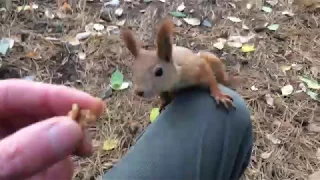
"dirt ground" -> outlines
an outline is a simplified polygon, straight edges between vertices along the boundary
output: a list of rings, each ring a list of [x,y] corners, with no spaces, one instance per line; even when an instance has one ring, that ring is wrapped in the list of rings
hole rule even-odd
[[[318,122],[320,122],[320,105],[315,96],[311,97],[305,92],[296,90],[306,90],[298,76],[305,75],[319,81],[320,59],[319,21],[320,16],[312,0],[304,2],[314,7],[306,9],[300,4],[294,5],[287,0],[279,1],[220,0],[190,0],[185,2],[184,14],[210,22],[212,26],[191,26],[180,18],[175,18],[175,22],[180,19],[181,25],[176,24],[175,43],[189,48],[195,51],[206,50],[214,53],[224,60],[229,73],[240,77],[243,81],[236,90],[246,101],[252,113],[255,141],[250,166],[244,175],[244,179],[257,180],[302,180],[320,169],[320,141]],[[130,80],[132,57],[120,39],[118,26],[124,25],[133,29],[137,37],[144,41],[145,48],[154,48],[154,34],[159,20],[166,16],[173,17],[168,13],[176,10],[183,0],[165,1],[154,0],[150,2],[131,0],[121,0],[118,7],[108,5],[101,13],[102,1],[87,1],[85,8],[79,5],[80,9],[69,14],[58,9],[55,1],[31,1],[39,5],[32,10],[8,13],[1,11],[0,28],[1,38],[6,37],[15,39],[14,45],[6,55],[1,55],[0,79],[15,78],[26,78],[49,83],[62,84],[83,90],[95,96],[104,97],[107,108],[104,115],[100,118],[96,126],[89,129],[93,137],[95,152],[92,157],[85,159],[74,158],[76,166],[74,179],[90,180],[99,178],[107,169],[111,168],[134,143],[137,136],[149,123],[149,111],[159,105],[158,101],[142,100],[133,95],[131,88],[120,91],[114,91],[111,96],[108,89],[111,74],[118,68],[124,75],[125,80]],[[239,35],[244,36],[256,34],[248,43],[254,44],[255,50],[248,53],[242,52],[240,47],[225,46],[222,50],[215,48],[219,38],[227,39],[231,36]],[[78,42],[73,39],[78,33],[85,32],[89,23],[98,23],[104,26],[104,35],[92,35]],[[115,139],[119,142],[115,149],[108,151],[102,149],[104,140]],[[291,85],[296,92],[283,95],[281,89],[287,85]],[[279,28],[274,31],[266,27],[272,24],[279,24]],[[120,7],[124,10],[119,18],[114,11]],[[24,4],[22,2],[13,1],[13,9]],[[229,19],[230,16],[240,18],[243,22],[235,22]],[[272,7],[272,12],[261,10],[262,6]],[[51,20],[49,11],[56,17]],[[319,89],[313,93],[320,93]]]

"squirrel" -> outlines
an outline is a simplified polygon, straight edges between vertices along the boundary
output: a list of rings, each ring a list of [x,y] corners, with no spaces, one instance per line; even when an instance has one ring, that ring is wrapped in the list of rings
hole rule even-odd
[[[131,29],[125,27],[121,29],[121,35],[125,45],[134,57],[134,61],[132,69],[132,74],[133,88],[136,95],[145,98],[150,98],[160,94],[161,105],[160,106],[160,112],[173,100],[175,91],[185,88],[200,85],[204,85],[209,87],[211,96],[215,99],[218,106],[221,102],[227,109],[234,108],[233,99],[230,95],[223,93],[218,86],[218,82],[228,87],[232,81],[226,73],[224,65],[220,59],[212,53],[204,51],[201,51],[197,54],[187,48],[179,46],[173,45],[173,37],[174,25],[171,19],[165,18],[161,23],[157,31],[157,36],[156,38],[157,50],[144,50],[135,39]]]

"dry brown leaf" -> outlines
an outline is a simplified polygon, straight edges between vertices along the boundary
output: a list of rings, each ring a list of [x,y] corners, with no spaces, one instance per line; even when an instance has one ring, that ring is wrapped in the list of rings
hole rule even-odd
[[[66,2],[64,2],[63,6],[63,10],[67,13],[72,13],[72,9],[70,5]]]
[[[27,58],[36,59],[41,59],[41,56],[37,53],[38,52],[32,51],[30,52],[25,55]]]

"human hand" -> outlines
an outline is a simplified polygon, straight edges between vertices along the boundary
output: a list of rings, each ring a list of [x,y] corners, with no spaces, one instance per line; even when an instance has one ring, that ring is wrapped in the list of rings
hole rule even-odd
[[[103,112],[103,102],[99,99],[93,97],[83,92],[63,86],[42,83],[15,79],[0,81],[0,180],[16,180],[23,179],[34,180],[38,179],[45,180],[57,179],[62,180],[71,180],[73,175],[73,166],[69,155],[87,156],[92,154],[92,146],[88,136],[75,121],[66,116],[71,109],[73,103],[77,103],[82,108],[91,110],[98,116]]]

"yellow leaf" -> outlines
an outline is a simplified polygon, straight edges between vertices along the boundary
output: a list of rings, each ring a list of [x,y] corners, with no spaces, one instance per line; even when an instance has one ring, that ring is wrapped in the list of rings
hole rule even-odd
[[[242,52],[251,52],[255,50],[255,49],[254,45],[244,44],[242,47]]]
[[[156,118],[157,118],[160,113],[160,108],[153,108],[150,113],[150,120],[152,124]]]
[[[104,140],[103,149],[103,150],[108,151],[113,150],[118,144],[118,140],[114,139],[110,139],[105,141]]]

